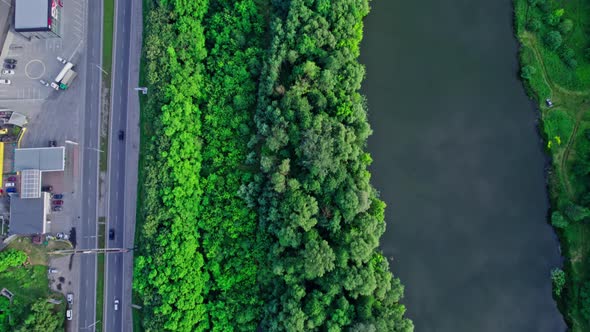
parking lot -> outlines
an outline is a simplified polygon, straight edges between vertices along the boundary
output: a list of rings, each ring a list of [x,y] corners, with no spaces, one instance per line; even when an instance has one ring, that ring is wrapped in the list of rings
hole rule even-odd
[[[1,78],[11,80],[11,85],[0,85],[0,100],[43,100],[48,98],[53,94],[63,93],[65,91],[57,91],[43,85],[38,81],[43,80],[51,83],[64,65],[57,60],[58,56],[70,61],[76,65],[79,58],[79,53],[84,47],[86,0],[63,0],[61,23],[61,38],[35,39],[30,40],[11,30],[6,37],[7,51],[0,60],[2,63],[6,58],[18,60],[13,75],[1,75]]]

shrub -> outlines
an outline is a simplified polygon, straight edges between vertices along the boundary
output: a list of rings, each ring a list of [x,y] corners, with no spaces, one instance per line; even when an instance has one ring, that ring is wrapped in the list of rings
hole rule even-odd
[[[559,211],[556,211],[552,213],[551,218],[551,223],[554,227],[562,229],[566,228],[569,224],[569,223],[568,219],[563,216]]]
[[[527,23],[526,28],[531,31],[535,32],[541,29],[542,23],[539,19],[535,18],[531,18]]]
[[[523,79],[530,80],[536,72],[536,68],[530,65],[526,65],[528,66],[524,66],[521,70],[521,76]]]
[[[551,276],[553,288],[554,293],[558,296],[560,296],[565,285],[566,281],[566,276],[564,271],[558,268],[554,268],[551,272]]]
[[[546,45],[550,50],[554,51],[558,49],[561,45],[563,41],[562,37],[559,31],[552,30],[554,31],[551,31],[546,35],[544,40]]]

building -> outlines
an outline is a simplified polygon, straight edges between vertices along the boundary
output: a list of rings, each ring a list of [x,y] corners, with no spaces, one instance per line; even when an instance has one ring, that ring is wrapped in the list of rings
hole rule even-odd
[[[35,234],[44,234],[48,230],[51,194],[41,191],[42,185],[41,179],[44,172],[64,171],[65,163],[65,147],[47,147],[45,148],[23,148],[15,149],[14,158],[14,170],[20,173],[20,196],[12,195],[10,201],[10,222],[9,233],[14,234],[26,235]]]
[[[39,198],[33,199],[24,199],[14,196],[10,200],[10,215],[9,234],[27,235],[47,233],[48,229],[49,220],[48,218],[50,210],[50,194],[45,192]]]
[[[30,39],[35,38],[41,39],[58,38],[61,36],[61,0],[14,0],[15,13],[14,16],[14,29],[22,35]]]

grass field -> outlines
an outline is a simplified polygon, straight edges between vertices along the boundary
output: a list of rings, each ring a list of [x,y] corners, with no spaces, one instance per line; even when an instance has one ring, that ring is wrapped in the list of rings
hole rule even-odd
[[[590,42],[588,33],[590,26],[590,0],[561,1],[553,0],[547,1],[550,7],[529,6],[528,0],[515,0],[515,21],[517,36],[521,44],[520,58],[522,67],[528,66],[534,68],[533,73],[523,80],[529,94],[537,100],[541,111],[542,128],[547,144],[547,151],[552,157],[553,163],[549,181],[549,186],[552,209],[567,215],[567,209],[572,205],[585,205],[583,198],[587,190],[582,179],[573,172],[573,167],[584,152],[590,150],[584,133],[590,128],[590,65],[585,54]],[[557,300],[561,311],[573,331],[590,331],[589,319],[582,312],[582,308],[590,306],[580,295],[582,286],[590,280],[590,272],[588,260],[590,256],[590,223],[572,221],[564,229],[556,229],[560,239],[563,254],[566,259],[564,266],[567,278],[565,290]],[[573,23],[571,31],[560,30],[564,41],[558,50],[550,50],[545,38],[550,31],[557,31],[562,25],[549,25],[548,17],[559,14],[560,9],[563,9],[561,21],[569,20]],[[567,48],[571,49],[578,66],[568,66],[559,54]],[[537,31],[531,31],[529,23],[534,19],[544,23]],[[549,108],[544,101],[549,97],[555,106]]]

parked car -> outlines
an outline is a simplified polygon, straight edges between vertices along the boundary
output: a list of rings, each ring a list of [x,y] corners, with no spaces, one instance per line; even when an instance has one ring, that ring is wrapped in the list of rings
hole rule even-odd
[[[53,194],[52,197],[52,199],[61,199],[63,198],[63,194]]]
[[[5,63],[4,64],[4,69],[15,69],[16,67],[16,65],[15,64]]]
[[[63,205],[63,200],[54,200],[51,202],[55,205]]]
[[[7,188],[6,191],[8,193],[16,193],[17,191],[15,187],[9,187],[11,188]]]
[[[72,309],[68,309],[66,312],[66,314],[67,320],[71,320],[73,319],[72,314],[73,316],[72,311]]]
[[[5,185],[6,188],[13,187],[15,187],[15,183],[13,182],[6,182]]]
[[[67,60],[59,56],[58,55],[57,60],[63,64],[66,64],[67,62]]]
[[[119,307],[119,301],[120,300],[116,299],[114,301],[114,310],[117,311],[118,311]]]
[[[62,240],[67,240],[69,239],[69,235],[62,232],[56,234],[56,238]]]
[[[111,228],[110,230],[109,228],[109,240],[114,240],[115,236],[115,230]]]
[[[63,209],[63,207],[61,206],[53,206],[52,209],[52,211],[57,212],[62,211]]]
[[[49,186],[42,186],[42,191],[45,192],[52,192],[53,188],[51,185],[47,185]]]
[[[125,138],[125,132],[122,130],[120,130],[119,133],[118,138],[119,136],[119,140],[124,140]]]
[[[57,146],[57,142],[54,140],[50,140],[49,143],[49,147],[55,147]]]
[[[49,82],[46,81],[42,79],[38,81],[43,85],[47,87],[50,85]]]
[[[552,101],[550,100],[552,99],[547,98],[546,101],[546,103],[548,107],[552,107],[553,105]]]
[[[49,268],[48,271],[50,274],[55,274],[59,272],[56,268]]]
[[[11,84],[11,80],[7,79],[0,79],[0,84],[9,85]]]
[[[17,177],[15,176],[11,176],[7,178],[7,180],[13,182],[17,180]]]
[[[15,59],[10,58],[6,58],[5,60],[4,58],[4,62],[8,64],[16,64],[17,62],[17,60]]]
[[[3,70],[1,72],[2,75],[13,75],[15,74],[14,70],[10,70],[7,69]]]
[[[67,301],[68,304],[71,305],[73,304],[73,295],[72,293],[68,293],[66,297]]]

